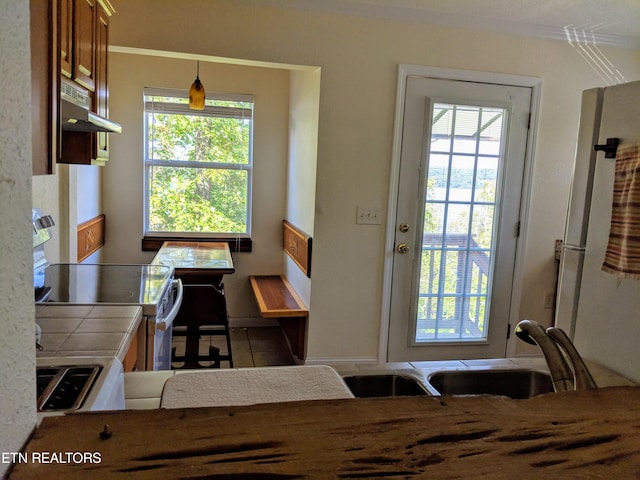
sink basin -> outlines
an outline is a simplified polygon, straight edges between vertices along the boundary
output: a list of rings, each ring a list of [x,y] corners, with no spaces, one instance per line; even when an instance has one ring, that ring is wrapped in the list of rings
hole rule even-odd
[[[523,399],[554,391],[551,378],[547,373],[525,369],[518,370],[479,370],[445,371],[433,373],[428,378],[428,383],[441,395],[450,394],[454,395],[485,394],[502,395],[517,399]]]
[[[371,375],[358,375],[344,376],[343,379],[355,397],[378,397],[401,396],[408,396],[429,395],[428,391],[415,379],[407,376],[395,374],[373,374]]]

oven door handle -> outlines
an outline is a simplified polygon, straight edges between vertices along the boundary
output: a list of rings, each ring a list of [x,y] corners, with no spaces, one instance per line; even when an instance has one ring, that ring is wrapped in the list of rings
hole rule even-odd
[[[158,322],[156,325],[156,330],[165,331],[171,326],[181,306],[183,295],[183,287],[182,283],[180,279],[174,279],[172,289],[174,285],[177,291],[177,295],[171,310],[162,322]]]

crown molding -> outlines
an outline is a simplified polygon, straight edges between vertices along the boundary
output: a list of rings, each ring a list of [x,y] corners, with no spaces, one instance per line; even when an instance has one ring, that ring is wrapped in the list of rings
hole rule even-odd
[[[245,0],[245,3],[261,7],[290,8],[306,11],[360,16],[415,23],[441,25],[522,36],[544,38],[568,42],[573,44],[604,45],[635,49],[640,49],[640,36],[618,35],[599,31],[599,25],[587,26],[578,26],[574,25],[556,26],[518,22],[487,16],[456,14],[403,5],[393,5],[362,1],[326,0]]]

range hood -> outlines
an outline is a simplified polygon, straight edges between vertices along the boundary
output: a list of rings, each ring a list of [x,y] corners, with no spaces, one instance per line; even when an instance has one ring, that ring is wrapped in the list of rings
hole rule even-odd
[[[94,132],[121,133],[122,129],[121,125],[90,111],[90,98],[87,91],[63,79],[61,83],[61,117],[62,129],[67,131]]]

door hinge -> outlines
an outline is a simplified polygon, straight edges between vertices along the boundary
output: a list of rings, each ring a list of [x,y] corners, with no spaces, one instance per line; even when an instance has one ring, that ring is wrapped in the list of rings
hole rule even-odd
[[[509,323],[507,326],[507,334],[506,338],[508,339],[510,338],[511,330],[511,326]]]
[[[528,131],[531,127],[531,121],[532,115],[530,112],[528,115],[527,129]]]
[[[521,228],[521,223],[519,220],[516,225],[516,237],[518,237],[520,236]]]

